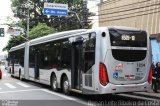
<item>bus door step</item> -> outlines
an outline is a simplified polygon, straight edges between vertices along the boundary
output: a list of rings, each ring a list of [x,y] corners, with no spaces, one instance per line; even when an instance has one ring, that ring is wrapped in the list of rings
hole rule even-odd
[[[71,89],[72,92],[81,93],[83,92],[80,90],[75,89]]]

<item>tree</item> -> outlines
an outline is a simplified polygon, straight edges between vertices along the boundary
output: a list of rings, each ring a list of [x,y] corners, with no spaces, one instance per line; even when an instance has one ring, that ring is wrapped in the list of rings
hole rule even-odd
[[[30,39],[34,39],[40,37],[45,36],[49,34],[57,32],[55,29],[51,28],[45,24],[43,23],[39,23],[37,26],[33,27],[29,33],[30,37]]]
[[[29,33],[30,34],[30,38],[28,39],[32,39],[48,35],[49,34],[57,32],[56,31],[56,30],[52,28],[47,26],[47,25],[43,23],[39,23],[37,26],[33,27]],[[16,46],[20,44],[25,42],[26,40],[20,36],[24,36],[24,33],[23,35],[16,37],[12,36],[14,37],[11,37],[6,46],[6,47],[3,48],[3,51],[7,51],[5,50],[9,51],[13,46]]]
[[[48,2],[53,3],[53,2],[60,3],[68,4],[69,11],[71,11],[67,17],[62,17],[52,16],[48,17],[45,15],[43,15],[43,9],[44,1],[46,0],[27,0],[27,3],[26,0],[11,0],[12,2],[12,9],[16,17],[18,17],[20,20],[18,24],[17,25],[22,28],[26,30],[27,29],[26,18],[27,10],[26,5],[27,5],[32,8],[29,9],[30,23],[30,38],[28,39],[32,39],[46,35],[50,33],[53,33],[57,31],[63,31],[77,29],[82,28],[81,24],[77,18],[75,14],[76,13],[77,13],[81,21],[85,21],[85,23],[84,25],[88,27],[89,27],[89,23],[85,20],[88,19],[89,15],[88,10],[89,9],[85,8],[84,9],[83,0],[47,0]],[[9,41],[7,45],[3,50],[8,50],[12,47],[24,42],[25,41],[23,38],[19,37],[12,37]],[[46,23],[44,24],[38,24],[40,23]]]
[[[3,51],[9,51],[10,49],[11,48],[25,42],[25,38],[24,40],[23,38],[19,36],[17,37],[11,37],[6,46],[6,47],[3,48]]]
[[[88,10],[85,10],[88,8],[83,8],[83,0],[47,0],[48,2],[53,3],[53,2],[60,3],[68,4],[69,10],[69,11],[73,11],[75,12],[73,13],[68,13],[70,14],[66,17],[62,17],[52,16],[48,17],[44,15],[43,14],[43,9],[44,1],[46,0],[28,0],[27,4],[26,1],[27,0],[12,0],[12,9],[15,14],[17,14],[17,18],[18,16],[23,22],[24,26],[26,26],[26,21],[24,19],[26,16],[23,15],[27,12],[26,11],[25,5],[28,5],[33,8],[30,9],[30,28],[34,27],[35,26],[40,22],[41,23],[45,23],[49,26],[58,29],[58,31],[61,31],[70,30],[82,28],[82,27],[75,14],[74,13],[77,13],[80,18],[81,21],[87,21],[83,19],[85,19],[89,17]],[[89,23],[85,22],[86,23],[85,26],[89,27]],[[19,11],[19,13],[16,12]]]

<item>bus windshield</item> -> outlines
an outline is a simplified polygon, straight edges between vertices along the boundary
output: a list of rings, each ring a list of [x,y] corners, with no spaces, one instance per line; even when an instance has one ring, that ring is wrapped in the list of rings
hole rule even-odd
[[[128,30],[124,30],[112,28],[110,28],[109,31],[111,43],[111,46],[118,46],[133,47],[147,47],[147,33],[144,31],[135,31],[131,30],[133,31]]]

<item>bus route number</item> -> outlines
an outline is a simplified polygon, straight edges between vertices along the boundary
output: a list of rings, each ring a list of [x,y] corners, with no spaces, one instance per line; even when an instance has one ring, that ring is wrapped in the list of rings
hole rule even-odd
[[[126,35],[122,35],[121,38],[121,40],[129,41],[132,40],[130,41],[135,41],[135,36]]]
[[[137,63],[137,67],[145,67],[145,64],[143,63]]]

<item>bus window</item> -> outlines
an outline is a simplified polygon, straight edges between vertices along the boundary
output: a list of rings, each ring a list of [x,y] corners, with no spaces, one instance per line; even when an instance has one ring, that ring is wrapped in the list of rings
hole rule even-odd
[[[136,31],[132,30],[132,31],[127,30],[123,30],[111,28],[112,29],[109,29],[110,36],[111,46],[118,46],[123,48],[124,47],[140,47],[147,48],[147,33],[144,31]],[[118,49],[112,49],[112,53],[113,57],[117,60],[128,62],[132,62],[139,61],[144,60],[147,54],[147,49],[143,50],[136,50],[132,49],[134,50],[126,49],[120,49],[116,48]]]
[[[109,29],[109,30],[111,45],[114,46],[118,46],[133,47],[147,47],[147,35],[145,31],[132,31],[124,30],[114,29],[113,28]]]
[[[84,72],[87,72],[95,63],[95,45],[96,39],[95,41],[95,36],[93,37],[88,36],[88,38],[86,38],[83,44],[83,48],[84,62],[85,68]]]
[[[34,47],[30,47],[29,58],[29,66],[30,68],[34,68],[35,64],[35,58],[34,60],[35,55],[33,54],[35,54],[35,50]]]
[[[62,46],[61,50],[62,48],[61,53],[61,61],[60,59],[61,63],[60,61],[61,67],[62,68],[71,68],[71,45],[68,40],[63,42],[62,41]]]

